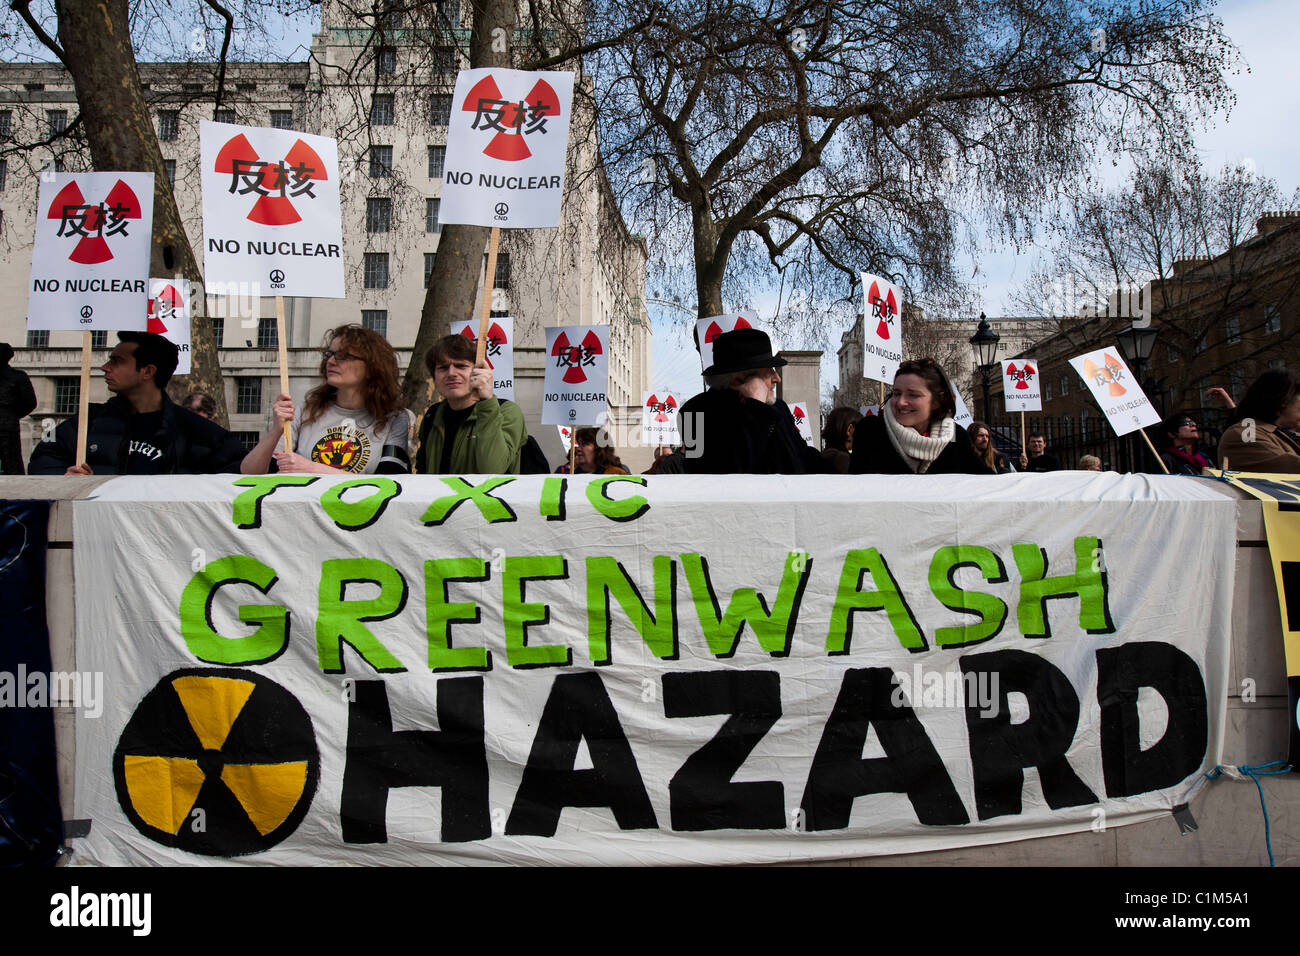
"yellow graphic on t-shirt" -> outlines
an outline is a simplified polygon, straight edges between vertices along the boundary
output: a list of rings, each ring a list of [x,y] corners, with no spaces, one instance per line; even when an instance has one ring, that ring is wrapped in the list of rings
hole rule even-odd
[[[369,436],[359,429],[337,426],[327,430],[322,438],[317,441],[311,451],[310,457],[312,461],[342,470],[357,473],[363,472],[370,456],[371,444]]]

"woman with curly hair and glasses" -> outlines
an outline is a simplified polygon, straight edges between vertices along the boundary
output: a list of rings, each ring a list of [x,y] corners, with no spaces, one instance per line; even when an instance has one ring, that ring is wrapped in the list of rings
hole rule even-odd
[[[944,473],[991,474],[992,470],[976,455],[966,431],[955,423],[956,405],[952,386],[939,364],[930,358],[900,363],[889,399],[882,408],[880,415],[865,419],[855,428],[851,472],[856,473],[899,474]]]
[[[308,393],[301,409],[296,408],[290,396],[282,393],[272,407],[274,426],[243,459],[242,470],[245,474],[267,473],[274,459],[275,470],[284,473],[337,474],[409,473],[409,420],[399,382],[396,353],[382,335],[354,323],[327,332],[320,367],[322,383]],[[294,450],[276,450],[282,438],[284,422],[293,422]]]

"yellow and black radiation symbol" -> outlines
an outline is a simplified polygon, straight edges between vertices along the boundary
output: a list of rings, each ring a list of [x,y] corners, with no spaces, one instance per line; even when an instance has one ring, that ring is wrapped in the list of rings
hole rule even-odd
[[[164,845],[204,855],[235,856],[267,850],[294,831],[308,810],[318,782],[319,758],[311,719],[296,698],[277,683],[250,670],[197,668],[176,671],[163,678],[141,701],[124,730],[114,756],[113,771],[118,800],[129,819],[145,836]]]
[[[357,429],[347,429],[340,426],[328,429],[324,435],[315,443],[310,453],[310,458],[313,462],[322,463],[341,470],[359,473],[364,471],[370,455],[370,439],[364,432]]]

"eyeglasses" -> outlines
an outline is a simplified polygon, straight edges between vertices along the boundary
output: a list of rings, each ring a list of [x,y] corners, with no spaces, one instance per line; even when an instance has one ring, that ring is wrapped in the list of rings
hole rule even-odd
[[[359,358],[357,356],[347,352],[326,349],[321,352],[323,361],[327,362],[332,359],[336,359],[341,363]]]
[[[1185,419],[1179,423],[1179,428],[1188,426],[1196,428],[1199,428],[1198,424],[1194,421],[1189,419]]]

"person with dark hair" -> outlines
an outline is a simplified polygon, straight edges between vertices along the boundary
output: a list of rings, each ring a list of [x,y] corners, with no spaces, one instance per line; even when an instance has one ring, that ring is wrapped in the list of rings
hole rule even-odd
[[[1020,458],[1021,471],[1027,472],[1040,473],[1062,470],[1063,466],[1055,456],[1046,453],[1046,438],[1039,432],[1033,431],[1028,435],[1027,446],[1027,454],[1023,451]]]
[[[708,389],[685,402],[679,410],[680,434],[696,436],[699,455],[688,455],[684,462],[686,474],[795,474],[829,471],[819,452],[809,446],[799,433],[787,404],[777,399],[775,388],[781,380],[778,370],[788,362],[773,354],[770,338],[760,330],[743,327],[717,336],[713,341],[713,364],[703,371]]]
[[[1233,413],[1234,424],[1225,431],[1219,443],[1218,455],[1221,466],[1235,471],[1300,474],[1300,445],[1288,432],[1300,427],[1300,378],[1290,369],[1266,371],[1250,385],[1245,396]]]
[[[939,364],[931,358],[902,362],[895,377],[892,393],[879,414],[862,421],[855,432],[851,469],[853,473],[886,474],[941,474],[946,473],[991,474],[992,470],[976,455],[966,431],[954,421],[956,407],[952,386]]]
[[[1170,474],[1200,475],[1204,468],[1214,467],[1212,460],[1198,448],[1200,436],[1198,424],[1185,411],[1166,417],[1159,425],[1156,445],[1159,450],[1161,460]]]
[[[836,407],[827,416],[822,435],[824,444],[823,457],[836,472],[843,474],[848,473],[851,462],[851,454],[854,431],[863,417],[857,409],[848,407]]]
[[[1015,470],[1007,456],[997,451],[993,444],[990,426],[982,422],[973,422],[967,430],[975,453],[994,474],[1001,474],[1014,473]]]
[[[24,465],[21,452],[20,424],[22,419],[32,412],[38,404],[30,378],[23,370],[11,368],[10,363],[15,351],[8,343],[0,343],[0,473],[7,475],[24,475]]]
[[[522,412],[516,403],[496,398],[493,393],[493,372],[485,361],[476,365],[477,355],[475,341],[463,335],[448,335],[436,341],[425,356],[426,366],[433,377],[434,387],[443,400],[426,411],[420,430],[420,445],[416,471],[432,474],[520,474],[521,450],[529,439]]]
[[[216,415],[216,404],[213,398],[202,392],[195,391],[188,394],[182,402],[183,407],[206,419],[214,419]]]
[[[290,396],[282,393],[272,407],[273,426],[243,460],[242,469],[245,474],[267,473],[273,457],[277,471],[284,473],[345,474],[410,473],[408,418],[400,385],[396,354],[383,335],[355,323],[327,331],[319,371],[324,382],[308,392],[301,410],[297,410]],[[293,422],[294,447],[291,451],[279,450],[285,422]]]
[[[238,439],[220,426],[174,404],[163,390],[177,367],[177,346],[160,335],[140,332],[118,332],[118,341],[103,368],[106,385],[113,396],[106,404],[91,404],[87,436],[87,461],[74,462],[78,424],[76,415],[60,423],[52,440],[42,441],[33,451],[29,467],[32,474],[193,474],[237,472],[245,450]]]
[[[631,474],[609,443],[603,440],[599,429],[592,427],[578,428],[574,435],[574,474]],[[567,460],[555,470],[557,474],[571,474]]]

